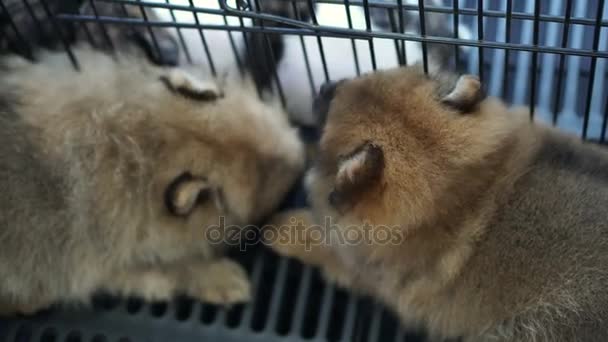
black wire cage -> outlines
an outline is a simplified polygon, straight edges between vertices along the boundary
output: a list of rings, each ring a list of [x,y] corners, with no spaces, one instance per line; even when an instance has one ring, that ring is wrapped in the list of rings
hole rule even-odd
[[[194,63],[216,75],[226,68],[245,70],[254,48],[245,36],[253,34],[261,38],[264,54],[254,53],[253,69],[264,71],[259,76],[278,93],[288,108],[290,100],[301,93],[290,88],[289,73],[282,72],[281,63],[301,63],[302,68],[296,76],[313,96],[324,81],[351,76],[383,68],[420,62],[426,70],[432,69],[435,54],[440,53],[448,68],[479,75],[489,95],[501,97],[510,104],[528,106],[531,118],[551,123],[586,140],[605,143],[608,117],[607,85],[608,29],[608,6],[604,0],[573,1],[455,0],[94,0],[69,1],[39,0],[0,0],[0,47],[3,53],[19,53],[34,60],[33,51],[37,45],[64,50],[77,70],[80,63],[71,48],[79,39],[112,52],[120,49],[119,37],[123,33],[141,43],[150,58],[158,64]],[[180,297],[172,303],[145,303],[135,298],[122,299],[100,298],[92,309],[56,308],[32,317],[19,317],[0,321],[0,341],[164,341],[169,340],[352,341],[423,341],[424,334],[399,325],[389,312],[369,299],[361,298],[324,283],[316,270],[290,259],[280,258],[263,248],[249,248],[243,261],[252,279],[255,294],[253,303],[224,309]],[[303,205],[302,194],[296,190],[287,206]],[[179,57],[166,46],[167,33],[179,49]],[[273,1],[282,2],[279,7],[264,5]]]

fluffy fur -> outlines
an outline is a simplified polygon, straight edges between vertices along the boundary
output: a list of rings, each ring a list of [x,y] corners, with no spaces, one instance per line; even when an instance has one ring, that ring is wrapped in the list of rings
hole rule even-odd
[[[251,82],[239,79],[201,80],[181,69],[163,69],[152,66],[137,58],[108,56],[85,48],[76,48],[82,71],[74,71],[64,53],[39,55],[40,64],[32,64],[19,58],[6,58],[0,85],[0,276],[0,313],[31,312],[55,302],[86,301],[92,292],[99,289],[157,300],[166,300],[178,292],[218,304],[238,302],[249,299],[249,285],[245,273],[239,265],[223,257],[223,225],[214,230],[219,236],[206,234],[210,228],[221,223],[243,225],[256,223],[275,208],[303,168],[303,148],[280,106],[261,102]],[[213,97],[191,95],[215,93]]]
[[[465,341],[599,341],[608,335],[608,296],[605,290],[608,283],[608,224],[605,205],[608,199],[608,156],[604,150],[549,128],[530,123],[527,113],[509,109],[497,100],[480,96],[478,80],[468,75],[457,80],[447,77],[427,77],[419,68],[403,68],[373,74],[340,83],[330,104],[316,166],[307,175],[313,213],[287,213],[276,219],[275,224],[289,223],[281,230],[301,230],[287,220],[292,216],[318,223],[330,216],[336,228],[332,232],[375,230],[382,226],[393,228],[397,238],[388,243],[371,242],[354,244],[334,243],[285,243],[286,239],[275,241],[275,250],[322,267],[326,275],[343,286],[375,296],[395,310],[405,324],[422,324],[436,338],[463,337]],[[304,245],[313,246],[311,251],[304,250]]]

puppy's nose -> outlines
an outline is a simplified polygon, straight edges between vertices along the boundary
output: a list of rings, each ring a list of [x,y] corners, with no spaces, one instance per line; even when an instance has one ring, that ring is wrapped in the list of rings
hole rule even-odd
[[[316,122],[319,127],[323,127],[327,118],[329,106],[335,94],[337,86],[340,82],[333,82],[329,81],[321,85],[318,96],[315,98],[313,106]]]
[[[323,96],[331,96],[335,90],[337,84],[336,82],[328,81],[324,83],[323,83],[320,88],[320,95]]]

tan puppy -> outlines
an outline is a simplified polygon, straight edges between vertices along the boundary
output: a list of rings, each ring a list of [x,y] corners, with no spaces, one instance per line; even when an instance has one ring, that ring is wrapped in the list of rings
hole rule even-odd
[[[422,324],[437,338],[464,337],[466,341],[601,341],[608,335],[608,247],[608,156],[605,151],[548,128],[530,123],[526,113],[509,110],[496,99],[484,99],[477,78],[465,75],[457,80],[447,76],[429,77],[416,68],[403,68],[373,74],[327,87],[322,92],[320,101],[328,103],[327,120],[321,142],[318,162],[307,176],[313,213],[284,214],[273,222],[277,226],[288,222],[272,240],[279,252],[322,267],[327,276],[345,286],[377,297],[397,312],[405,324]],[[313,240],[311,232],[303,234],[305,242],[294,238],[306,224],[297,227],[289,220],[291,215],[320,224],[329,217],[331,226],[323,225],[326,236],[373,233],[371,239],[357,243]],[[381,229],[396,238],[388,240],[373,235]]]
[[[224,225],[254,224],[274,210],[302,170],[304,152],[295,130],[289,126],[286,115],[279,106],[261,102],[251,82],[240,80],[201,80],[179,69],[161,69],[127,57],[115,58],[80,47],[76,51],[83,71],[74,71],[64,53],[42,55],[36,65],[17,58],[3,60],[6,70],[0,81],[0,309],[4,313],[34,311],[57,301],[83,301],[96,289],[105,289],[120,294],[132,294],[155,300],[167,300],[178,292],[213,303],[226,304],[247,300],[250,295],[246,274],[239,265],[222,257]]]

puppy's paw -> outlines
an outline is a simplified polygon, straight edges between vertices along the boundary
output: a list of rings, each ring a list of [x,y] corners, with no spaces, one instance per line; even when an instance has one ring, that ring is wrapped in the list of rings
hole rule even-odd
[[[173,277],[159,269],[150,269],[142,270],[136,269],[115,274],[102,288],[111,294],[121,296],[136,296],[148,301],[168,301],[174,296],[177,282]]]
[[[51,303],[35,303],[23,304],[19,305],[6,301],[2,301],[0,298],[0,317],[7,317],[17,315],[24,315],[29,316],[49,307]]]
[[[351,289],[353,282],[353,275],[345,270],[337,266],[332,263],[329,263],[321,268],[321,274],[325,281],[329,283],[334,284],[340,288]]]
[[[222,259],[208,265],[207,267],[201,268],[199,274],[192,274],[192,284],[190,284],[187,294],[205,302],[220,305],[228,305],[246,302],[251,299],[251,286],[245,270],[237,263],[228,259]]]
[[[310,235],[312,231],[312,215],[307,209],[298,209],[283,212],[276,214],[268,221],[264,227],[263,239],[265,244],[281,255],[294,258],[299,259],[305,263],[317,265],[318,261],[313,257],[317,254],[312,253],[312,243]]]
[[[340,287],[349,288],[353,281],[353,275],[342,265],[331,246],[326,244],[327,241],[322,236],[323,228],[314,224],[314,220],[311,212],[305,209],[299,209],[279,213],[272,217],[270,221],[264,226],[265,231],[263,235],[266,244],[279,254],[288,257],[295,258],[306,264],[312,265],[320,268],[323,276],[327,282],[335,284]]]
[[[181,69],[172,69],[167,74],[160,76],[160,78],[170,90],[182,95],[185,97],[201,101],[212,101],[222,97],[223,95],[218,85],[213,80],[205,80],[199,79]]]
[[[175,281],[162,272],[152,270],[154,271],[142,272],[139,276],[139,282],[135,278],[130,282],[135,287],[125,289],[127,295],[139,296],[148,301],[169,301],[174,295],[176,286]]]

